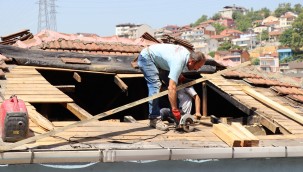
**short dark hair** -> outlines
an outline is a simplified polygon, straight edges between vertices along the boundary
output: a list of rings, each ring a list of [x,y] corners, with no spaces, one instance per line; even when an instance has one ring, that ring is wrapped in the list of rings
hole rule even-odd
[[[191,52],[190,57],[191,58],[195,61],[198,62],[199,61],[206,60],[206,59],[205,55],[201,52]]]

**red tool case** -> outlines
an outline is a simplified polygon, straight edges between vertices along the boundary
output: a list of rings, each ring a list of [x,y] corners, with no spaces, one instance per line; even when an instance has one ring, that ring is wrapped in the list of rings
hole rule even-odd
[[[27,137],[28,132],[29,128],[29,119],[27,111],[25,104],[23,100],[19,99],[15,95],[8,99],[3,101],[0,108],[0,131],[1,137],[4,141],[9,142],[13,142],[21,140]]]

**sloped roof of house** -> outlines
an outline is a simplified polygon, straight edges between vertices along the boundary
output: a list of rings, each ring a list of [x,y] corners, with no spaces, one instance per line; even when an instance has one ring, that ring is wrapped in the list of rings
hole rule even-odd
[[[231,35],[237,33],[238,34],[240,34],[244,33],[238,30],[232,29],[227,29],[223,30],[220,34],[221,35],[228,35],[226,36]]]
[[[173,130],[166,132],[153,129],[147,126],[147,121],[138,121],[134,123],[121,122],[113,120],[101,121],[92,121],[56,134],[54,137],[45,137],[39,140],[19,146],[9,152],[2,153],[0,160],[2,164],[34,163],[75,162],[116,162],[140,160],[204,159],[213,158],[219,159],[224,158],[233,158],[237,157],[246,158],[253,158],[302,156],[302,154],[294,154],[291,150],[298,150],[294,146],[300,146],[303,134],[303,126],[299,122],[292,118],[285,116],[285,114],[275,107],[266,105],[257,97],[250,94],[250,92],[263,95],[294,113],[302,117],[303,111],[301,107],[302,103],[301,97],[303,93],[301,89],[293,81],[288,78],[262,72],[252,66],[241,68],[235,68],[231,71],[222,71],[221,75],[204,75],[209,80],[206,81],[207,89],[213,90],[225,99],[231,104],[240,109],[250,117],[254,115],[257,121],[263,125],[272,126],[271,131],[276,132],[281,132],[280,134],[266,135],[255,135],[260,141],[258,147],[230,147],[219,138],[213,131],[213,127],[209,125],[196,125],[196,132],[186,133],[178,133]],[[28,75],[29,71],[35,71],[33,67],[23,67],[12,69],[9,77],[7,83],[13,81],[13,76],[22,75]],[[30,121],[30,126],[32,134],[39,136],[47,133],[36,124]],[[62,122],[51,122],[56,129],[74,125],[76,121],[64,121]],[[31,112],[38,113],[29,101],[27,105]],[[224,102],[216,101],[216,107],[222,107]],[[23,85],[34,85],[34,82],[24,82]],[[267,153],[272,151],[276,151],[274,155]],[[20,73],[20,69],[28,72]],[[1,142],[1,146],[8,146]]]

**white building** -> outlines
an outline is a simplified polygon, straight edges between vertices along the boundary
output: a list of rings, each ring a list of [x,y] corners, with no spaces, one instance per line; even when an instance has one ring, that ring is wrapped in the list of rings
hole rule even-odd
[[[226,6],[222,9],[224,10],[219,11],[219,12],[223,18],[227,18],[232,19],[232,16],[234,12],[239,12],[243,14],[243,15],[247,15],[245,14],[249,11],[246,8],[233,5],[234,6]]]
[[[242,48],[251,49],[255,48],[257,44],[257,38],[256,34],[242,34],[244,35],[240,35],[240,38],[234,39],[232,40],[232,44],[235,45],[242,47]]]
[[[276,53],[271,53],[273,54],[267,53],[269,54],[264,54],[264,55],[259,57],[260,61],[260,69],[267,72],[278,72],[279,70],[279,61],[278,54]]]
[[[140,37],[146,32],[147,32],[151,35],[154,36],[154,31],[149,25],[143,24],[139,25],[131,24],[127,23],[129,24],[122,24],[116,25],[116,35],[120,37],[123,37],[132,39],[136,39]]]

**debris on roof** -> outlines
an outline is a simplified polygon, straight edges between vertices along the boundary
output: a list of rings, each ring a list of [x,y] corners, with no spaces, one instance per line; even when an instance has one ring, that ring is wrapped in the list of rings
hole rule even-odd
[[[2,43],[1,41],[0,44],[5,45],[12,45],[18,41],[19,40],[23,41],[33,38],[33,34],[28,30],[30,29],[25,29],[27,30],[18,31],[20,32],[15,33],[5,36],[1,36]]]
[[[178,44],[183,46],[192,51],[194,51],[194,46],[192,44],[185,40],[179,38],[173,37],[167,34],[164,34],[162,39],[163,43],[165,43]]]

